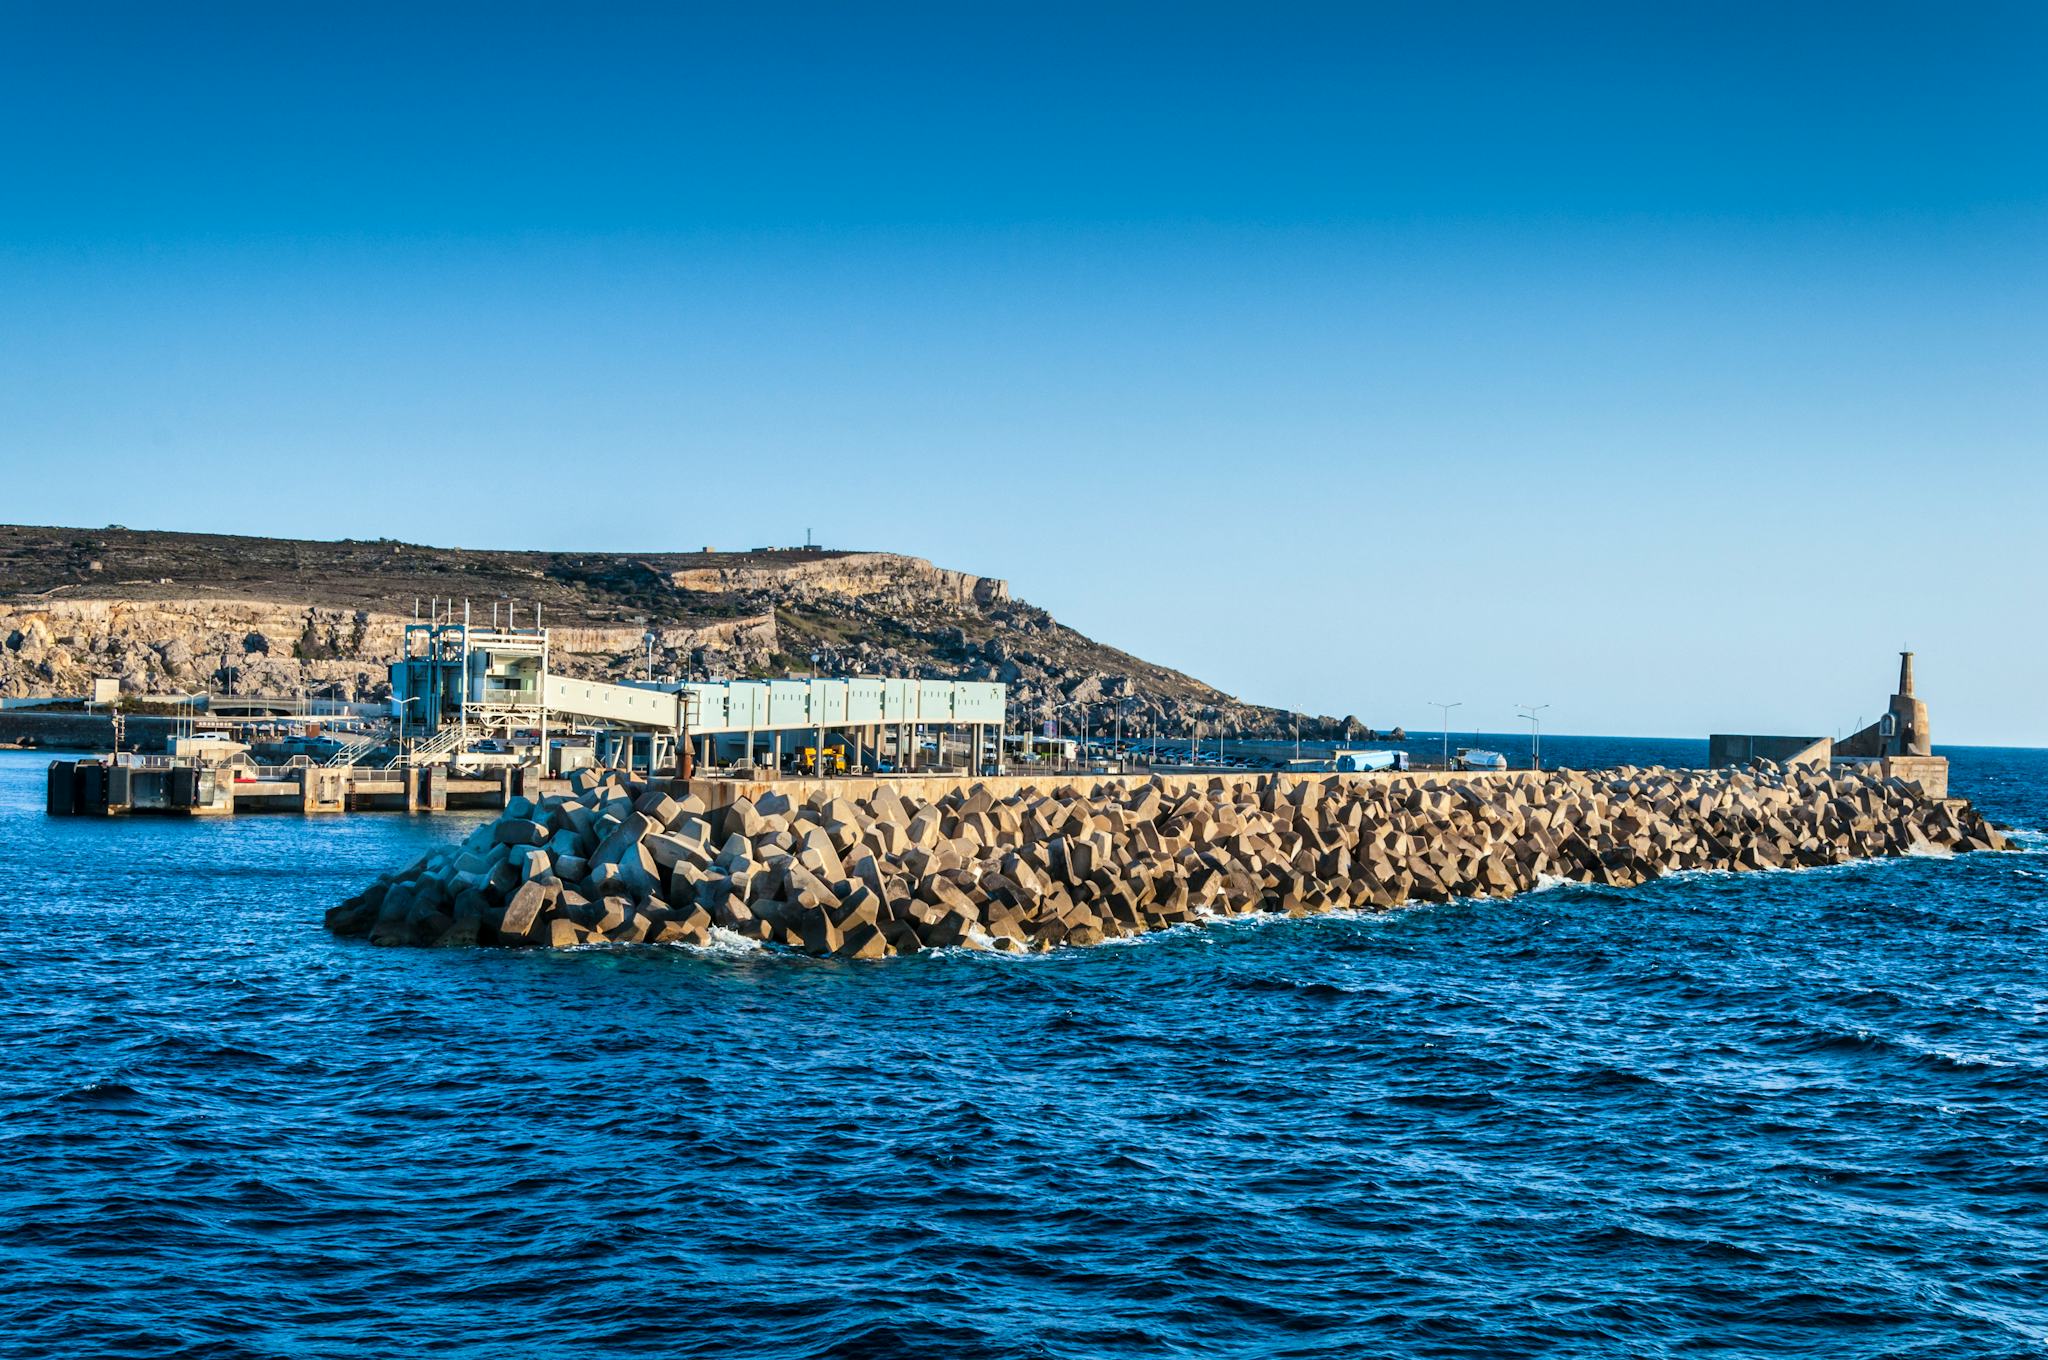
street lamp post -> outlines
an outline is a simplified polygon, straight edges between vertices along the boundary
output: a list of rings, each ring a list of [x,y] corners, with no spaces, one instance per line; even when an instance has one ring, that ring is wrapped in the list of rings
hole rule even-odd
[[[1519,707],[1520,715],[1532,724],[1531,743],[1531,770],[1540,770],[1540,720],[1538,715],[1551,705],[1545,704],[1533,706],[1525,705]]]
[[[1449,770],[1448,743],[1448,713],[1453,709],[1462,705],[1462,701],[1443,703],[1431,700],[1429,705],[1437,707],[1442,711],[1443,731],[1442,761],[1444,770]]]
[[[418,701],[421,696],[415,695],[408,695],[400,701],[398,706],[399,730],[399,748],[401,755],[409,754],[406,742],[406,719],[407,711],[412,703]]]

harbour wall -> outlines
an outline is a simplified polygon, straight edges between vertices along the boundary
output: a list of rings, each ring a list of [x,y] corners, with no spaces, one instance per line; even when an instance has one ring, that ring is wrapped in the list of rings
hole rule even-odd
[[[30,711],[0,711],[0,745],[71,751],[108,751],[114,743],[113,721],[105,715],[80,712]],[[129,716],[123,720],[122,748],[146,754],[163,754],[179,726],[179,719],[155,716]]]
[[[381,944],[584,945],[598,943],[707,944],[715,930],[812,954],[872,958],[946,947],[1029,950],[1088,944],[1223,916],[1384,909],[1457,897],[1504,897],[1562,880],[1625,887],[1675,871],[1791,869],[1918,852],[2003,849],[2003,837],[1972,809],[1877,769],[1767,769],[1296,776],[1105,776],[1054,782],[951,782],[930,799],[915,781],[823,781],[807,792],[789,783],[713,790],[734,795],[714,808],[697,785],[578,771],[569,794],[511,799],[503,815],[454,845],[387,875],[326,914],[328,929]]]

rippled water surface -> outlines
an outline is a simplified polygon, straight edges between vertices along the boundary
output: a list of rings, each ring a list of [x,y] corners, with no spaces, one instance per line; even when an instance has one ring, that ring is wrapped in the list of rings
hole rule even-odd
[[[19,1355],[960,1355],[964,1356],[2041,1355],[2048,1337],[2048,854],[1931,858],[1752,876],[1683,876],[1629,892],[1577,887],[1375,917],[1241,922],[1049,957],[924,956],[869,964],[647,948],[544,953],[377,950],[323,934],[320,911],[376,872],[465,831],[472,817],[97,822],[42,817],[42,756],[0,754],[0,835],[11,892],[0,913],[0,1349]],[[2048,753],[1956,749],[1953,781],[1999,821],[2048,825]],[[1587,759],[1669,758],[1698,744],[1608,743]]]

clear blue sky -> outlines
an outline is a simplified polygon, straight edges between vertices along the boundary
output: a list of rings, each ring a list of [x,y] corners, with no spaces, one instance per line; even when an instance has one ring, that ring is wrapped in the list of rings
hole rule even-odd
[[[994,576],[1090,633],[1258,700],[1423,727],[1444,698],[1474,727],[1513,728],[1515,703],[1549,702],[1553,730],[1698,735],[1712,729],[1834,732],[1879,711],[1901,646],[1915,646],[1938,740],[2048,744],[2048,374],[2048,7],[1962,4],[726,7],[106,6],[5,1],[0,24],[0,520],[410,539],[475,546],[656,549],[799,542],[903,550]]]

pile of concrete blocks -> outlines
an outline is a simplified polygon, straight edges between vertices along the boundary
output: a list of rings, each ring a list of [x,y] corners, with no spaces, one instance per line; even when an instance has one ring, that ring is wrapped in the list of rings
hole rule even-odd
[[[1597,773],[1225,777],[1020,787],[965,786],[934,802],[911,802],[883,787],[860,799],[819,792],[800,805],[773,791],[713,812],[683,785],[634,780],[618,772],[578,772],[569,795],[514,800],[502,816],[327,912],[328,929],[380,943],[573,947],[594,943],[706,945],[717,931],[809,954],[867,959],[937,948],[1044,951],[1257,911],[1295,915],[1515,894],[1558,880],[1626,887],[1671,871],[1792,869],[1929,850],[2002,850],[2003,836],[1964,801],[1926,798],[1915,784],[1861,774],[1766,766],[1744,772],[1625,768]]]

